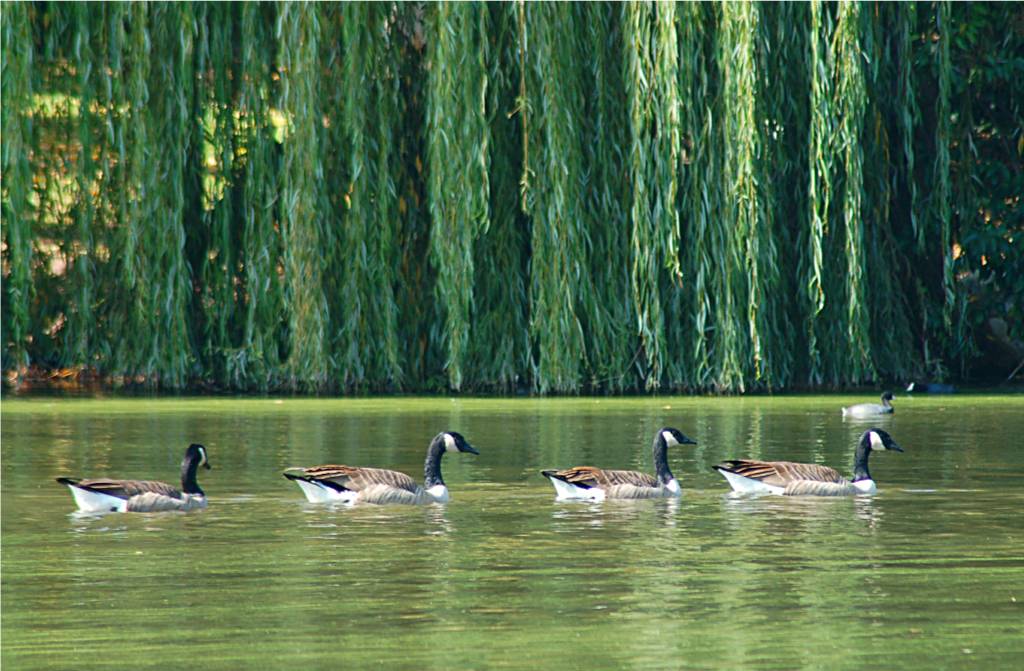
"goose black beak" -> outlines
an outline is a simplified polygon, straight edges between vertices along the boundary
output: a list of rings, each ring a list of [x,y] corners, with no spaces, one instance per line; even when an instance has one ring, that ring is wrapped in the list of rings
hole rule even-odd
[[[900,452],[904,452],[903,448],[901,448],[897,443],[893,442],[888,445],[886,449],[889,450]]]
[[[211,468],[211,466],[209,462],[207,460],[203,465],[206,470],[210,470]]]
[[[479,452],[472,446],[467,442],[459,450],[463,452],[468,452],[479,456]]]
[[[682,444],[697,445],[697,441],[694,440],[688,437],[684,437],[684,441],[683,439]]]

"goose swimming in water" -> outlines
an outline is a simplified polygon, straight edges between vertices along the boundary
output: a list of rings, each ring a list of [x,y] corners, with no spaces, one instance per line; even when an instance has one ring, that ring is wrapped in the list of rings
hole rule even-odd
[[[697,443],[676,429],[667,427],[657,431],[653,441],[655,476],[632,470],[610,470],[587,466],[579,466],[562,470],[545,470],[540,473],[550,480],[556,491],[556,500],[582,499],[586,500],[659,498],[680,496],[681,488],[668,466],[667,448],[679,445]]]
[[[868,458],[873,450],[888,450],[903,452],[888,433],[880,429],[874,428],[864,432],[855,450],[853,481],[846,480],[837,470],[823,465],[782,461],[730,460],[712,467],[723,475],[735,491],[743,493],[762,494],[821,496],[844,496],[875,493],[878,489],[868,470]]]
[[[881,405],[872,403],[864,403],[842,408],[842,415],[845,417],[858,418],[864,418],[895,413],[891,402],[894,398],[892,392],[886,391],[881,396]]]
[[[200,466],[210,469],[205,446],[192,443],[187,449],[181,465],[181,491],[164,482],[135,480],[56,478],[57,482],[68,486],[80,510],[84,512],[141,512],[184,511],[207,507],[206,495],[197,483],[196,474]]]
[[[954,385],[942,383],[922,383],[910,382],[906,388],[906,392],[911,393],[918,392],[932,394],[951,394],[956,393],[956,388]]]
[[[448,452],[464,452],[479,454],[458,432],[446,431],[437,435],[428,446],[424,469],[424,483],[420,486],[408,475],[394,470],[340,465],[324,465],[306,468],[289,468],[283,473],[284,477],[297,483],[310,502],[325,502],[391,504],[408,504],[412,505],[447,502],[450,496],[441,474],[440,464],[442,456]]]

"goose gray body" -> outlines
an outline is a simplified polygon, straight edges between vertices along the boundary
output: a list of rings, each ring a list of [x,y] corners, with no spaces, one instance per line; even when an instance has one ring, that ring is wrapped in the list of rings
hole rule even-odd
[[[678,497],[682,491],[667,463],[667,447],[683,444],[697,444],[676,429],[666,427],[656,433],[652,446],[655,468],[655,475],[629,470],[617,470],[603,469],[591,466],[579,466],[561,470],[545,470],[541,472],[552,484],[556,491],[556,498],[562,500],[570,499],[601,500],[608,498],[617,499],[638,499]]]
[[[858,418],[866,418],[895,413],[891,402],[893,398],[893,393],[886,391],[881,396],[881,404],[867,403],[859,404],[842,408],[842,414],[845,417]]]
[[[466,452],[480,454],[459,433],[449,431],[438,434],[428,446],[424,469],[424,481],[422,485],[418,484],[407,474],[389,469],[340,465],[323,465],[305,468],[294,468],[285,470],[284,477],[297,483],[310,502],[328,502],[417,505],[447,502],[450,496],[442,477],[440,467],[441,457],[447,452]]]
[[[84,512],[146,512],[185,511],[207,507],[205,494],[198,484],[196,474],[199,467],[211,468],[203,445],[192,444],[186,451],[181,467],[181,478],[182,486],[180,490],[162,481],[132,480],[99,478],[95,479],[83,479],[62,477],[55,479],[61,484],[68,486],[80,510]]]
[[[868,469],[868,457],[873,450],[903,451],[885,430],[874,428],[864,432],[855,450],[853,480],[848,480],[836,469],[822,465],[783,461],[767,461],[739,459],[726,461],[714,466],[737,492],[794,496],[846,496],[874,493],[877,489]]]

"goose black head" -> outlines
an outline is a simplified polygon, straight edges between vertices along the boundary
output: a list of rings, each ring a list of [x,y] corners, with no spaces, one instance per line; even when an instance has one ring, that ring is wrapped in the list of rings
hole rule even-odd
[[[185,460],[190,463],[195,463],[199,466],[201,466],[208,470],[212,468],[208,460],[206,449],[203,445],[194,443],[187,448]]]
[[[888,401],[890,402],[894,399],[894,395],[889,391],[885,391],[881,396],[881,400],[884,402]]]
[[[667,447],[686,444],[697,445],[696,441],[688,437],[680,431],[674,428],[666,427],[661,429],[659,433],[660,439],[664,441]]]
[[[871,428],[864,433],[862,437],[862,441],[871,451],[880,450],[887,450],[900,452],[904,451],[893,439],[886,431],[876,428]]]
[[[441,433],[438,437],[442,442],[445,452],[466,452],[478,455],[480,453],[460,434],[453,431],[446,431]]]

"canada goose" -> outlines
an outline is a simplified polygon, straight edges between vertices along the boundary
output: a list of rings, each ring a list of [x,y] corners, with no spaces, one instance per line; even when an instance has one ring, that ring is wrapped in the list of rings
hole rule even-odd
[[[863,418],[894,413],[894,409],[891,403],[893,396],[892,392],[886,391],[881,396],[881,400],[882,404],[864,403],[842,408],[842,415],[845,417],[858,418]]]
[[[540,473],[550,480],[556,491],[556,500],[575,499],[603,500],[607,498],[630,499],[677,497],[681,495],[681,487],[668,467],[667,448],[678,445],[697,443],[676,429],[666,427],[656,433],[652,446],[656,477],[642,472],[626,470],[607,470],[589,466],[579,466],[563,470],[545,470]]]
[[[880,429],[873,428],[864,432],[855,451],[853,481],[849,481],[833,468],[821,465],[780,461],[773,462],[753,460],[730,460],[712,467],[723,475],[735,491],[745,493],[822,496],[843,496],[875,493],[877,489],[868,469],[868,457],[873,450],[889,450],[904,452],[888,433]]]
[[[918,392],[932,394],[951,394],[956,393],[956,388],[954,385],[942,383],[920,383],[910,382],[905,391],[909,393]]]
[[[283,473],[284,477],[297,483],[310,502],[328,502],[390,504],[412,504],[443,503],[449,500],[449,492],[442,478],[440,466],[441,458],[446,452],[466,452],[480,454],[458,432],[444,431],[433,438],[427,450],[424,471],[424,482],[422,486],[416,484],[410,476],[393,470],[337,465],[324,465],[306,468],[292,468]]]
[[[86,512],[138,512],[183,511],[207,507],[206,495],[197,483],[196,474],[200,466],[210,469],[205,446],[192,443],[187,449],[181,465],[181,492],[165,482],[133,480],[56,478],[57,482],[68,486],[80,510]]]

